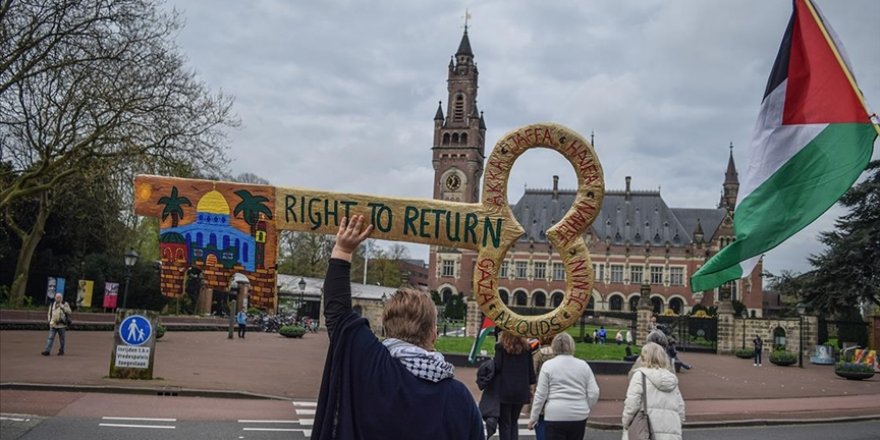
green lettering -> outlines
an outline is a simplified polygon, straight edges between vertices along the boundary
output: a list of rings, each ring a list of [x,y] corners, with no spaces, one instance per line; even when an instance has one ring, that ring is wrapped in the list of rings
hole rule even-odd
[[[417,231],[414,222],[418,218],[419,214],[418,208],[410,206],[405,207],[405,213],[403,234],[408,236],[410,228],[412,231],[412,235],[417,235]]]
[[[464,243],[469,241],[476,245],[477,243],[476,228],[478,224],[478,218],[477,214],[473,213],[467,213],[465,220]]]
[[[502,228],[503,219],[501,218],[496,219],[496,226],[494,230],[492,227],[492,223],[491,219],[487,216],[484,220],[484,224],[482,240],[482,246],[485,247],[487,246],[487,242],[490,236],[493,244],[493,247],[498,248],[500,244],[500,239]]]

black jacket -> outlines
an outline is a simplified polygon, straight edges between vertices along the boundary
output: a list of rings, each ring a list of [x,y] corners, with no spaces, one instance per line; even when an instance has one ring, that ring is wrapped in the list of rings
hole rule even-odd
[[[495,347],[494,367],[500,402],[504,404],[528,404],[531,398],[530,385],[537,383],[531,353],[528,349],[517,355],[507,353],[499,342]]]

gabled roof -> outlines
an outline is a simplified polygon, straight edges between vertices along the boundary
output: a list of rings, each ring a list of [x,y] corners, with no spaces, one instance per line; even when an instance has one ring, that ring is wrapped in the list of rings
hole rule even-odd
[[[622,245],[628,242],[633,244],[649,242],[653,245],[663,245],[668,241],[672,247],[689,246],[693,240],[693,235],[698,219],[706,232],[706,237],[712,237],[726,214],[726,209],[669,208],[658,191],[631,191],[627,199],[625,191],[606,191],[601,211],[592,225],[592,234],[600,240],[608,239],[610,243]],[[562,218],[574,201],[575,191],[569,190],[558,190],[558,196],[554,198],[554,191],[543,189],[529,189],[512,208],[514,215],[526,231],[520,241],[548,242],[545,232]]]

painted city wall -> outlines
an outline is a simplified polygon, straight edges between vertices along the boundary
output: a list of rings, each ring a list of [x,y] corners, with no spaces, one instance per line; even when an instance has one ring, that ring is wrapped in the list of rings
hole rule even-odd
[[[135,179],[135,211],[138,215],[157,217],[160,221],[161,291],[165,296],[178,297],[183,293],[185,273],[190,266],[200,269],[205,287],[220,290],[229,290],[233,275],[238,272],[248,277],[251,285],[250,303],[256,307],[274,310],[277,298],[276,289],[277,231],[274,220],[274,187],[270,186],[140,175]]]

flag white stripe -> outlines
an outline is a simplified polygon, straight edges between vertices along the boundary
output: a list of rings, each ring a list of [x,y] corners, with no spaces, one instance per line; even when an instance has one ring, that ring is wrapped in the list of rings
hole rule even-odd
[[[799,152],[822,131],[826,128],[829,124],[812,124],[781,126],[782,120],[787,83],[786,79],[766,97],[761,108],[747,156],[749,160],[737,197],[737,207],[744,200],[757,188]]]

